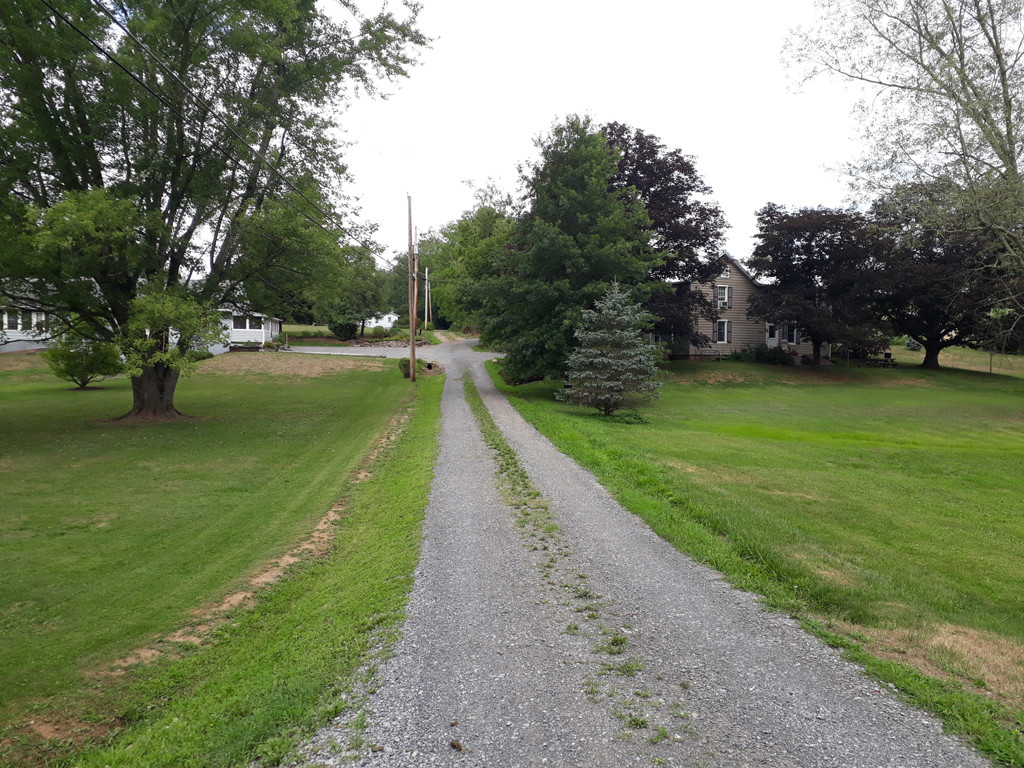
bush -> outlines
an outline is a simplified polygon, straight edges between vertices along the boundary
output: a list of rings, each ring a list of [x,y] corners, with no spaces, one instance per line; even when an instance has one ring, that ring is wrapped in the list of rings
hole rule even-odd
[[[213,353],[207,349],[202,350],[189,350],[186,354],[186,358],[192,362],[197,362],[215,357]]]
[[[793,365],[795,359],[786,351],[777,347],[769,347],[765,344],[754,347],[748,347],[742,350],[734,350],[727,359],[735,361],[779,365]]]
[[[119,348],[112,343],[96,341],[84,338],[73,331],[69,331],[57,337],[51,347],[42,353],[54,374],[59,378],[76,384],[79,389],[84,389],[92,381],[124,372],[124,365]]]
[[[409,358],[400,358],[398,361],[398,366],[404,378],[410,378],[410,370],[411,370]]]
[[[906,337],[905,344],[906,348],[912,351],[920,351],[923,349],[923,345],[915,339],[909,335]]]
[[[373,338],[379,339],[388,337],[390,334],[390,330],[379,326],[371,329],[369,335]]]
[[[328,327],[331,333],[339,340],[345,341],[354,339],[359,328],[359,323],[352,322],[348,322],[344,320],[339,320],[328,323]]]

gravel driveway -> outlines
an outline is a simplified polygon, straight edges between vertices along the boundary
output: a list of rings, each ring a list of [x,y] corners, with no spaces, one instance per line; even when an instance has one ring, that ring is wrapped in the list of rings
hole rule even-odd
[[[730,588],[716,572],[697,564],[654,535],[639,519],[624,510],[593,478],[539,435],[494,389],[481,365],[485,357],[463,343],[420,349],[418,356],[444,364],[448,374],[442,402],[441,450],[426,516],[422,551],[402,636],[377,680],[361,749],[345,750],[354,732],[342,721],[325,728],[303,750],[307,766],[584,766],[596,768],[637,765],[883,768],[949,768],[991,765],[957,740],[943,734],[936,718],[903,704],[785,616],[764,611],[752,595]],[[559,528],[541,545],[513,523],[513,513],[496,491],[494,462],[464,398],[463,376],[472,376],[493,418],[551,510]]]

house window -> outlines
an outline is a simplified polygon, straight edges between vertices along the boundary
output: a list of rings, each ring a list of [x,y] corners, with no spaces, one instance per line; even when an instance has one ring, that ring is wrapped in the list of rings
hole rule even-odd
[[[777,329],[775,324],[769,324],[767,331],[767,337],[770,339],[775,339],[777,335]]]
[[[725,320],[716,321],[713,335],[715,343],[730,343],[732,335],[731,321]]]
[[[730,267],[727,265],[723,267],[720,277],[725,278],[731,278],[731,272]]]
[[[246,321],[247,319],[243,316],[239,316],[235,315],[233,318],[233,330],[246,330]]]
[[[714,290],[715,294],[715,303],[718,308],[732,308],[732,286],[715,286]]]
[[[263,319],[258,317],[248,317],[248,326],[250,330],[263,330]]]
[[[787,342],[791,344],[800,344],[800,337],[797,326],[791,323],[787,325]]]

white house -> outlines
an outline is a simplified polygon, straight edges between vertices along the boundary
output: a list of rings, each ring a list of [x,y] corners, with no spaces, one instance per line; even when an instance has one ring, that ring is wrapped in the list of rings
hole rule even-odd
[[[261,347],[282,333],[282,319],[261,313],[222,309],[221,321],[228,335],[228,343],[215,345],[209,349],[214,354],[226,353],[231,345],[257,346]],[[31,349],[42,349],[46,347],[49,324],[49,316],[45,313],[0,308],[0,326],[3,332],[0,342],[0,352],[20,351]]]
[[[26,311],[0,308],[0,352],[20,351],[45,348],[49,324],[49,315],[42,312]]]
[[[365,320],[365,328],[374,328],[379,327],[387,329],[391,329],[400,316],[393,312],[389,312],[382,315],[372,317]]]
[[[257,345],[262,348],[266,344],[282,333],[283,319],[256,312],[242,312],[237,310],[221,309],[222,323],[228,334],[228,343],[215,345],[209,349],[214,354],[220,354],[227,351],[232,346],[253,346]]]

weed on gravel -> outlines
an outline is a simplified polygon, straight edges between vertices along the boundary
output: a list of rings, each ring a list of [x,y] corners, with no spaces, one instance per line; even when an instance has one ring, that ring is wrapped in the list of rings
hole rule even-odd
[[[955,370],[833,368],[817,371],[742,364],[672,363],[667,365],[661,399],[647,411],[649,424],[627,425],[583,414],[552,399],[559,382],[545,381],[510,388],[491,368],[492,379],[522,416],[564,453],[592,472],[622,505],[639,516],[664,540],[723,573],[734,586],[762,595],[767,606],[799,618],[806,627],[913,703],[941,716],[946,727],[1006,766],[1024,766],[1024,618],[1019,606],[1024,584],[1024,518],[1019,512],[1024,476],[1020,471],[1022,379]]]
[[[570,636],[581,635],[598,639],[592,653],[605,655],[610,659],[623,656],[629,647],[629,637],[602,625],[602,621],[612,610],[587,583],[589,576],[574,566],[570,549],[561,534],[549,505],[532,484],[516,454],[494,422],[474,384],[467,379],[464,383],[466,399],[497,464],[497,483],[506,503],[512,508],[516,525],[522,529],[524,543],[530,551],[543,550],[543,558],[536,562],[542,583],[566,598],[557,602],[583,617],[568,624],[563,633]],[[597,676],[606,680],[602,684],[590,676],[584,680],[584,693],[592,700],[607,700],[612,715],[629,727],[619,735],[626,739],[637,729],[647,728],[653,717],[666,718],[652,702],[652,694],[644,687],[645,696],[635,695],[636,686],[621,689],[614,684],[615,679],[636,677],[644,668],[642,661],[635,657],[619,662],[603,662]],[[668,714],[664,724],[657,723],[657,733],[668,733],[668,727],[676,724]],[[629,622],[622,622],[623,629],[629,629]]]

